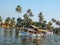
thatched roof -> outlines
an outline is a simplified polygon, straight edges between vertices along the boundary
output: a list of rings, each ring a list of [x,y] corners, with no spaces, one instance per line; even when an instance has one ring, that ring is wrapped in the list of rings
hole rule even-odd
[[[28,26],[31,27],[27,29],[31,31],[38,31],[38,32],[47,32],[47,30],[39,29],[40,28],[33,25]],[[31,29],[32,28],[32,29]]]
[[[37,30],[40,32],[47,32],[47,30],[39,29]]]
[[[39,29],[40,28],[33,25],[28,26],[30,27]]]

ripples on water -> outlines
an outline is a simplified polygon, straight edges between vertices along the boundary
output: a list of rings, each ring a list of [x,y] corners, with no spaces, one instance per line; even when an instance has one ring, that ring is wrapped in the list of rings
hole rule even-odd
[[[35,43],[33,43],[33,40],[29,40],[28,42],[26,37],[24,36],[23,37],[20,36],[18,36],[18,31],[12,28],[11,29],[4,29],[4,28],[0,28],[0,45],[36,45]],[[48,36],[46,38],[41,38],[41,40],[39,41],[39,45],[60,45],[60,35],[56,35],[55,33],[53,36]],[[24,37],[24,38],[23,37]]]

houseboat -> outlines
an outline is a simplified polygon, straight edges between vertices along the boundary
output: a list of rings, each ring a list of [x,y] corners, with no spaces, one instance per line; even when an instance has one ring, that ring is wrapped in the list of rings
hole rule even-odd
[[[20,31],[19,35],[23,35],[22,34],[30,36],[29,35],[32,37],[34,38],[32,39],[36,38],[37,35],[38,38],[43,37],[47,35],[53,35],[53,31],[46,30],[40,29],[39,28],[32,25],[31,26],[25,27],[23,31],[21,31],[25,33],[21,33]]]

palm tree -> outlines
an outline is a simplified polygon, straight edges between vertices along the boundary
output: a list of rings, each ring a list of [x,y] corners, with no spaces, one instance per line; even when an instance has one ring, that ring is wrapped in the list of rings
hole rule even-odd
[[[21,18],[17,18],[17,23],[21,23],[22,19]]]
[[[42,26],[43,29],[46,29],[46,21],[44,19]]]
[[[24,21],[26,26],[28,25],[28,20],[29,18],[26,12],[23,17],[24,17]]]
[[[33,17],[33,14],[30,8],[29,10],[28,8],[27,13],[30,17]]]
[[[29,18],[28,21],[28,25],[32,25],[33,24],[32,19]]]
[[[58,21],[56,21],[56,25],[60,26],[60,22]]]
[[[27,13],[25,13],[23,17],[24,17],[24,21],[26,26],[33,24],[32,23],[32,19],[29,18],[34,16],[33,15],[33,14],[30,8],[29,10],[28,8]]]
[[[6,25],[9,25],[11,20],[10,17],[7,17],[5,21]]]
[[[27,13],[25,13],[23,17],[25,18],[23,19],[27,19],[28,17]]]
[[[39,14],[39,20],[42,25],[43,22],[43,16],[41,11]]]
[[[10,26],[13,27],[15,26],[15,18],[12,18],[10,21]]]
[[[43,16],[41,11],[39,14],[40,22],[44,21],[43,20]]]
[[[1,15],[0,17],[0,26],[2,22],[2,20]]]
[[[2,22],[2,19],[0,15],[0,22]]]
[[[52,23],[50,22],[48,22],[47,27],[47,29],[51,29],[52,25]]]
[[[16,8],[16,11],[19,13],[23,12],[22,11],[22,6],[21,8],[19,4]],[[19,15],[18,16],[19,18]]]
[[[23,23],[23,19],[19,18],[17,18],[17,22],[16,26],[19,27],[19,26],[23,26],[24,25],[20,23]]]
[[[54,23],[59,26],[60,26],[60,21],[55,20],[57,19],[52,18],[53,23]]]
[[[53,23],[56,22],[56,21],[53,17],[52,19]]]

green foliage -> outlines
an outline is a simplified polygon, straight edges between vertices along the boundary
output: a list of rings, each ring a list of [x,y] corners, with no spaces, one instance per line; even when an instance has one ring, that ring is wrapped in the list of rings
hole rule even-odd
[[[27,26],[32,24],[32,18],[31,20],[25,12],[24,17],[24,24]]]
[[[7,17],[5,21],[6,25],[9,25],[11,20],[10,17]]]
[[[29,25],[32,25],[33,22],[32,19],[28,18],[30,19],[27,21],[29,21]]]
[[[51,29],[52,25],[52,23],[50,22],[48,22],[47,27],[47,29]]]
[[[33,22],[32,25],[34,25],[38,27],[41,26],[39,24],[41,23],[37,22]]]
[[[56,21],[56,25],[60,26],[60,22],[58,21]]]
[[[20,18],[18,14],[18,16],[16,25],[19,26],[25,26],[34,25],[42,29],[52,29],[50,28],[54,29],[54,27],[52,26],[54,22],[56,25],[60,25],[60,21],[55,20],[57,19],[52,18],[53,23],[49,22],[48,23],[47,25],[46,22],[48,22],[44,20],[44,17],[41,11],[38,16],[39,17],[39,21],[38,22],[34,22],[31,18],[34,16],[31,10],[32,9],[28,9],[26,13],[23,15],[24,19]],[[15,25],[15,18],[13,18],[7,17],[5,21],[6,24],[11,26]],[[16,10],[16,12],[21,13],[22,11],[22,7],[19,5],[17,5]],[[2,19],[0,15],[0,22],[2,22]]]
[[[21,18],[17,18],[17,23],[19,23],[23,20]]]
[[[2,19],[0,15],[0,27],[2,24]]]
[[[5,21],[5,22],[9,22],[10,21],[10,17],[7,17]]]
[[[56,20],[57,19],[52,18],[53,23],[54,23],[59,26],[60,26],[60,21]]]
[[[52,19],[53,23],[56,22],[56,21],[53,17]]]
[[[40,24],[41,23],[43,23],[43,17],[42,12],[40,12],[38,17],[39,17]]]
[[[21,13],[22,12],[22,8],[19,4],[16,8],[16,12]],[[19,13],[18,16],[19,18]]]
[[[14,24],[15,26],[15,18],[12,18],[10,21],[10,25],[12,28]]]
[[[19,4],[16,8],[16,11],[19,13],[23,12],[22,11],[22,6],[21,8]]]
[[[0,22],[2,22],[2,19],[0,15]]]
[[[42,26],[39,26],[40,29],[42,29]]]
[[[46,29],[46,21],[43,21],[42,25],[42,29]]]
[[[26,12],[23,17],[25,18],[23,19],[28,19],[28,16]]]
[[[33,14],[30,8],[29,10],[28,8],[27,12],[30,17],[33,17]]]

